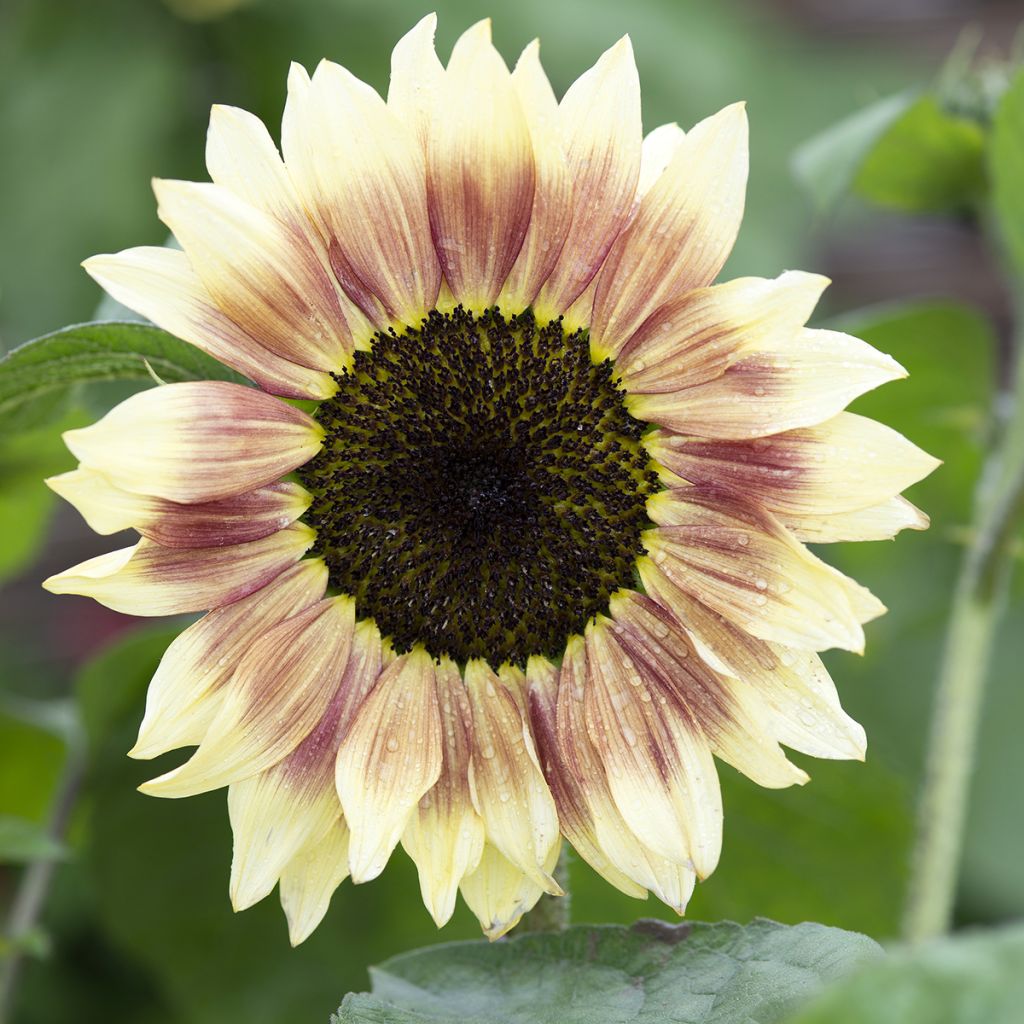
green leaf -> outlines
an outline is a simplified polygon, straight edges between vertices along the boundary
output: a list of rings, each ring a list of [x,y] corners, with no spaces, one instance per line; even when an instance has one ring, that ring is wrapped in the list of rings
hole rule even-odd
[[[32,861],[61,859],[66,856],[67,852],[64,846],[52,838],[42,826],[27,819],[9,815],[0,815],[0,863],[27,863]]]
[[[1024,69],[1016,75],[997,108],[993,124],[989,161],[993,193],[993,204],[1004,243],[1019,274],[1024,275]]]
[[[25,568],[32,559],[46,535],[55,496],[43,482],[45,478],[73,468],[76,462],[64,445],[59,431],[83,425],[86,421],[80,413],[74,412],[61,418],[58,429],[42,428],[22,433],[9,432],[0,438],[0,581],[6,580]]]
[[[214,379],[244,382],[244,378],[194,347],[149,324],[129,322],[98,322],[72,326],[26,343],[12,351],[0,361],[0,427],[9,430],[26,428],[50,418],[59,402],[75,384],[105,381],[151,380],[153,374],[167,382]]]
[[[904,113],[913,101],[913,93],[900,93],[880,100],[840,121],[801,145],[795,152],[792,163],[794,174],[807,190],[818,209],[824,212],[832,209],[847,192],[870,149],[891,124]]]
[[[1024,926],[1017,925],[1003,929],[959,935],[913,949],[901,949],[840,981],[791,1020],[791,1024],[907,1024],[912,1021],[930,1024],[1018,1024],[1024,1004]]]
[[[854,180],[854,189],[864,198],[880,206],[912,213],[954,211],[969,208],[985,194],[985,131],[976,121],[944,111],[934,96],[923,96],[888,127],[867,154]]]
[[[348,994],[334,1019],[334,1024],[562,1024],[682,1024],[771,1024],[811,997],[822,984],[879,955],[879,947],[865,936],[808,923],[790,927],[759,919],[744,927],[732,923],[668,925],[653,921],[641,922],[631,928],[579,926],[559,934],[527,934],[494,945],[481,941],[448,944],[400,955],[371,970],[372,994]]]

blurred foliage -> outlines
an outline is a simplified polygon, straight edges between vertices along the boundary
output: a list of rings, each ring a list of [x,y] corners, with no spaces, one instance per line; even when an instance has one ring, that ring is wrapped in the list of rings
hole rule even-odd
[[[379,88],[386,87],[389,47],[427,8],[410,2],[369,5],[352,0],[232,3],[197,0],[6,0],[0,8],[0,126],[6,149],[0,164],[0,349],[90,315],[100,295],[76,264],[91,253],[165,240],[148,184],[151,176],[201,178],[204,124],[211,101],[234,103],[261,114],[277,133],[288,60],[337,59]],[[89,741],[89,769],[44,922],[53,939],[50,958],[27,964],[20,994],[18,1024],[101,1019],[120,1024],[324,1021],[343,991],[366,988],[366,966],[417,944],[478,934],[464,908],[440,937],[420,905],[413,867],[401,852],[376,884],[341,888],[321,929],[298,950],[289,952],[283,916],[273,897],[237,918],[226,897],[231,840],[223,792],[181,802],[143,798],[134,787],[175,763],[139,764],[124,757],[141,716],[146,680],[177,628],[146,628],[111,646],[85,669],[74,692]],[[882,938],[895,932],[933,678],[973,486],[987,435],[997,341],[985,316],[956,303],[928,301],[858,313],[839,324],[891,353],[910,370],[910,380],[864,397],[855,409],[889,423],[944,460],[944,466],[909,495],[932,515],[933,530],[888,544],[835,546],[824,555],[882,596],[891,613],[870,627],[867,656],[827,656],[846,706],[867,728],[871,744],[868,765],[800,761],[814,778],[807,788],[767,793],[723,767],[727,836],[721,867],[690,904],[694,917],[812,919]],[[495,13],[495,41],[509,60],[537,33],[555,89],[561,93],[619,34],[631,32],[641,71],[647,128],[675,119],[685,127],[736,98],[750,99],[753,161],[746,222],[726,274],[772,274],[807,262],[809,212],[788,171],[793,148],[852,108],[864,108],[802,149],[796,167],[820,207],[831,210],[848,194],[905,211],[963,211],[992,183],[995,204],[1010,222],[1006,244],[1024,267],[1024,212],[1009,175],[1024,179],[1024,93],[1017,82],[995,118],[993,146],[1001,173],[982,160],[988,113],[1006,81],[951,96],[947,87],[906,91],[926,70],[911,53],[810,37],[754,4],[638,0],[634,3],[527,0],[498,12],[488,0],[452,0],[439,6],[441,53],[472,20]],[[1012,813],[1024,761],[1017,735],[1024,708],[1018,680],[1024,636],[1007,627],[995,664],[974,789],[961,907],[965,916],[984,921],[1024,913],[1024,818]],[[64,416],[46,429],[0,439],[0,577],[34,581],[45,573],[28,567],[46,538],[53,501],[41,478],[72,467],[57,433],[110,404],[114,391],[92,388],[32,397],[33,417]],[[0,809],[26,837],[39,836],[64,767],[66,745],[34,704],[0,702]],[[83,605],[40,598],[48,619],[33,631],[0,633],[0,695],[59,693],[59,670],[77,655],[67,638]],[[575,919],[630,923],[641,915],[672,916],[658,904],[629,901],[578,862],[572,865]],[[1020,587],[1009,621],[1020,621],[1024,598]],[[13,868],[0,875],[6,892],[18,881]],[[137,381],[149,374],[130,358]]]
[[[951,939],[942,939],[916,949],[895,951],[834,985],[807,1010],[798,1014],[789,1024],[962,1024],[1018,1024],[1024,999],[1024,927],[1016,926],[987,932],[965,933]]]

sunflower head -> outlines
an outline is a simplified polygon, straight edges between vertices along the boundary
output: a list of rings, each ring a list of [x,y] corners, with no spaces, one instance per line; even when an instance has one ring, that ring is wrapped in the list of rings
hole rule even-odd
[[[695,882],[715,869],[723,819],[714,755],[768,787],[806,781],[779,744],[819,757],[862,758],[864,732],[844,714],[817,651],[863,648],[863,624],[884,609],[868,592],[809,552],[804,543],[884,538],[928,520],[898,494],[936,463],[892,430],[843,410],[858,395],[905,372],[891,359],[851,336],[805,326],[827,281],[804,272],[714,284],[739,230],[747,172],[746,113],[735,104],[686,131],[669,124],[642,135],[639,86],[629,40],[621,40],[556,100],[531,43],[510,73],[481,21],[459,38],[446,67],[435,56],[431,15],[397,43],[387,100],[334,63],[291,70],[279,150],[261,121],[237,108],[213,107],[206,149],[211,183],[156,181],[159,213],[183,249],[138,248],[86,260],[86,269],[117,299],[247,376],[255,386],[208,382],[162,385],[131,397],[92,426],[65,435],[80,468],[49,481],[103,535],[134,528],[142,539],[48,579],[45,586],[139,615],[207,612],[170,645],[152,682],[134,757],[196,747],[184,763],[141,788],[171,798],[227,786],[235,842],[230,895],[240,910],[279,888],[294,943],[319,923],[338,884],[378,876],[399,842],[417,865],[425,907],[443,925],[460,892],[491,938],[506,933],[543,893],[560,894],[553,872],[563,837],[616,888],[638,897],[653,893],[682,914]]]

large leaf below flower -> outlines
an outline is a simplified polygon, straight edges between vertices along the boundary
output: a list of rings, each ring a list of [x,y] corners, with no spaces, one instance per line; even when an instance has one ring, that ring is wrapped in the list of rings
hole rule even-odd
[[[449,944],[400,955],[371,970],[373,992],[348,995],[333,1020],[334,1024],[538,1024],[683,1024],[772,1024],[811,998],[822,984],[878,957],[880,948],[866,936],[813,924],[786,926],[759,919],[745,927],[730,923],[669,925],[649,920],[629,928],[580,926],[559,934],[531,934],[492,945],[481,941]]]
[[[71,326],[28,342],[13,350],[0,361],[0,428],[9,431],[23,429],[48,421],[59,409],[70,389],[77,384],[111,381],[150,380],[154,376],[167,382],[215,379],[242,382],[244,378],[187,343],[152,325],[138,322],[97,322]]]

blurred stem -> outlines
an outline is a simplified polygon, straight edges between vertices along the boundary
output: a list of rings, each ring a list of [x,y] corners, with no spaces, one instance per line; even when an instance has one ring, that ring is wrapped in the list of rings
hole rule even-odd
[[[1020,335],[1016,344],[1015,385],[1000,393],[996,398],[994,442],[977,484],[971,536],[958,579],[938,682],[919,810],[918,829],[904,921],[904,937],[913,943],[944,933],[950,927],[961,858],[968,797],[974,761],[980,713],[996,630],[1007,598],[1012,569],[1012,548],[1024,514],[1024,361]],[[1018,330],[1024,324],[1018,311]]]
[[[0,965],[0,1024],[7,1024],[14,1010],[14,998],[20,972],[26,953],[26,944],[39,924],[57,864],[53,858],[31,862],[26,866],[14,896],[4,936],[9,951]],[[66,758],[60,784],[55,797],[47,832],[50,837],[59,843],[64,838],[81,785],[85,768],[84,744],[76,737],[69,737]]]
[[[546,932],[563,931],[569,927],[571,914],[571,897],[570,893],[567,846],[563,843],[553,874],[555,880],[565,893],[561,896],[543,895],[533,909],[525,915],[518,930],[522,932]]]

